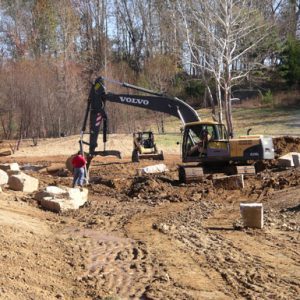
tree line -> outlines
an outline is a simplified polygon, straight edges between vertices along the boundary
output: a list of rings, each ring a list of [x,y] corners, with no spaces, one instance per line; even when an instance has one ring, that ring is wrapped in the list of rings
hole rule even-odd
[[[63,133],[67,135],[79,132],[88,94],[90,82],[100,75],[178,96],[198,107],[211,106],[214,117],[227,123],[230,134],[234,134],[231,110],[233,91],[238,88],[275,82],[290,88],[299,88],[300,74],[300,0],[170,0],[164,1],[154,0],[1,0],[0,6],[0,113],[2,138],[58,137]],[[131,132],[142,126],[139,120],[146,118],[141,110],[109,104],[110,132]],[[163,114],[149,113],[147,119],[155,119],[158,129],[162,130]],[[108,84],[108,89],[118,93],[118,87]]]

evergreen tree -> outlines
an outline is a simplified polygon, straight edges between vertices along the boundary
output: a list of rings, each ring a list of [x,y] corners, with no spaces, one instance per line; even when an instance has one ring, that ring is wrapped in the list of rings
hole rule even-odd
[[[281,63],[280,67],[281,73],[283,77],[287,82],[290,86],[300,83],[300,41],[290,36],[289,36],[287,40],[284,48],[281,55]]]

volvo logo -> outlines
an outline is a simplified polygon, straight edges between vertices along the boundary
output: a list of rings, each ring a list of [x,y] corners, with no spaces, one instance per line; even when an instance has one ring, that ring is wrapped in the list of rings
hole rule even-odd
[[[138,99],[127,97],[120,96],[120,99],[122,103],[124,102],[129,103],[143,105],[147,106],[148,104],[149,106],[149,101],[145,99]]]

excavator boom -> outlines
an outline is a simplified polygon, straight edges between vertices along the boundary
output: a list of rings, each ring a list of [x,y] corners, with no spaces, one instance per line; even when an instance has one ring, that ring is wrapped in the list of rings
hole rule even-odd
[[[197,113],[193,108],[183,101],[177,98],[173,98],[165,96],[142,96],[138,95],[118,94],[114,94],[108,93],[105,97],[106,101],[138,107],[142,108],[151,109],[149,110],[165,113],[174,116],[178,118],[185,124],[187,123],[201,121]]]

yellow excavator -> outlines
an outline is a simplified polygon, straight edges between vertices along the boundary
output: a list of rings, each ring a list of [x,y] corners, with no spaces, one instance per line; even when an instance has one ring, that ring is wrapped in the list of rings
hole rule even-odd
[[[87,107],[81,133],[80,144],[80,148],[83,153],[83,145],[87,144],[89,147],[87,168],[89,166],[93,157],[97,155],[105,156],[110,155],[114,155],[120,157],[120,152],[113,150],[106,150],[105,144],[107,140],[107,116],[105,108],[106,102],[111,102],[143,108],[165,113],[179,118],[183,124],[182,147],[182,164],[178,167],[179,173],[179,181],[186,182],[201,180],[203,176],[203,169],[208,170],[214,170],[221,169],[232,173],[251,173],[255,172],[253,165],[249,165],[249,161],[257,161],[274,159],[274,148],[272,138],[261,135],[249,135],[236,138],[230,138],[224,124],[213,121],[202,121],[195,110],[192,107],[182,100],[126,83],[123,83],[101,77],[98,77],[95,81],[91,88],[88,100]],[[121,86],[142,92],[148,95],[121,94],[107,93],[104,84],[105,79]],[[103,135],[104,151],[96,151],[97,143],[101,121],[103,124]],[[83,137],[86,132],[87,121],[89,117],[89,142],[83,141]]]

